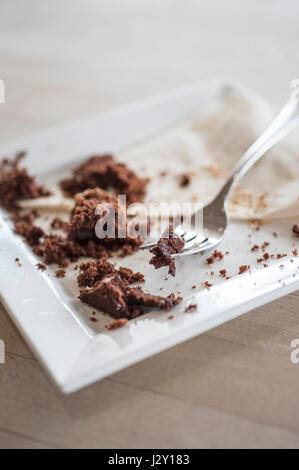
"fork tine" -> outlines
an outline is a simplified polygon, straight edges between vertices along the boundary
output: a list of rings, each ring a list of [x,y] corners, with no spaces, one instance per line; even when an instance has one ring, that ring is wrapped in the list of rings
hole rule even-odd
[[[152,242],[145,244],[144,244],[140,246],[140,249],[149,249],[153,247],[157,244],[158,240],[156,242]],[[177,235],[183,238],[185,237],[186,233],[181,227],[181,225],[174,230],[178,230],[178,232],[181,232],[177,234]],[[186,240],[186,242],[188,241],[190,240]]]
[[[213,239],[207,238],[204,242],[197,246],[192,249],[193,248],[187,248],[180,253],[175,254],[171,255],[171,258],[175,259],[180,258],[191,255],[206,251],[217,246],[220,242],[220,240]]]
[[[150,242],[152,243],[148,243],[140,246],[140,249],[145,250],[145,249],[149,249],[153,247],[158,243],[156,242]]]
[[[192,232],[188,232],[184,238],[186,245],[182,251],[186,251],[184,250],[191,248],[188,246],[186,246],[187,245],[191,242],[197,239],[199,239],[198,240],[197,244],[201,244],[205,242],[206,242],[207,238],[203,235],[201,237],[202,237],[200,241],[200,235],[198,233]]]
[[[179,226],[179,230],[181,233],[180,237],[184,239],[185,243],[187,244],[194,240],[198,237],[198,234],[194,232],[186,232],[180,227]],[[157,244],[157,240],[156,242],[152,242],[142,245],[141,245],[140,249],[149,249],[156,245]],[[204,239],[201,243],[205,242],[206,241],[205,237]],[[184,251],[188,248],[184,248],[184,250],[182,251]]]

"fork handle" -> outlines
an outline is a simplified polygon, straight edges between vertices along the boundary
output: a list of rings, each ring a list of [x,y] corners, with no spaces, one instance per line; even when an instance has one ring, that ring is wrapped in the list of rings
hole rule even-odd
[[[237,163],[233,169],[232,173],[228,180],[220,191],[216,199],[221,200],[218,202],[225,202],[241,179],[256,162],[271,148],[299,126],[299,98],[293,95],[290,99],[271,123],[245,153]]]

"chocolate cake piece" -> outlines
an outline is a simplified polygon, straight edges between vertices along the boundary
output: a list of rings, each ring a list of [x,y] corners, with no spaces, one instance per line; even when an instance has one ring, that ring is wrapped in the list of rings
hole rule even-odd
[[[77,261],[80,256],[86,256],[86,252],[85,248],[76,243],[69,240],[60,236],[50,234],[50,235],[45,236],[44,241],[39,248],[44,259],[44,263],[48,265],[53,263],[57,264],[61,267],[66,267],[69,261]]]
[[[107,257],[111,254],[107,249],[102,246],[90,241],[82,243],[78,243],[60,236],[50,234],[45,236],[44,241],[39,247],[40,253],[35,253],[44,257],[45,264],[51,264],[55,263],[64,268],[68,263],[68,261],[75,262],[81,257],[88,257],[98,258]]]
[[[117,194],[122,194],[126,195],[128,204],[142,201],[145,195],[148,179],[139,178],[134,171],[130,169],[123,163],[116,162],[113,156],[108,154],[91,157],[84,163],[74,170],[72,177],[61,182],[61,187],[68,195],[72,196],[87,189],[92,189],[98,187],[104,189],[113,188]]]
[[[118,207],[118,201],[116,197],[108,192],[98,188],[91,190],[87,190],[75,196],[75,206],[72,212],[69,230],[69,238],[76,241],[89,240],[93,240],[97,239],[95,229],[96,225],[101,216],[96,214],[97,207],[102,204],[103,216],[108,214],[109,210],[115,209],[115,222],[117,225]]]
[[[114,265],[104,258],[101,258],[94,262],[82,263],[79,267],[80,272],[77,278],[78,285],[81,287],[91,287],[97,282],[101,280],[108,275],[117,273]]]
[[[120,277],[121,279],[129,284],[133,284],[141,282],[144,282],[144,276],[140,272],[134,273],[131,269],[123,267],[116,269],[114,265],[104,258],[101,258],[96,261],[92,262],[84,263],[79,266],[80,273],[77,279],[79,287],[92,287],[96,282],[101,280],[109,275],[116,276]]]
[[[150,264],[154,264],[155,270],[164,266],[169,266],[169,274],[175,276],[176,269],[175,266],[175,262],[171,255],[181,252],[185,245],[185,241],[180,237],[175,234],[174,227],[170,226],[166,232],[162,236],[158,242],[150,251],[154,255],[150,261]]]
[[[64,268],[70,261],[74,261],[83,256],[87,256],[89,253],[88,247],[80,245],[66,238],[56,235],[51,234],[49,235],[44,233],[44,231],[33,223],[34,217],[32,213],[21,215],[18,212],[13,215],[14,227],[14,231],[23,237],[32,248],[35,254],[43,258],[44,263],[47,265],[55,263]]]
[[[125,289],[127,301],[130,309],[134,309],[137,307],[142,307],[155,308],[162,309],[168,311],[173,307],[181,302],[182,298],[180,297],[176,298],[173,293],[166,297],[159,296],[144,292],[140,287],[128,287]]]
[[[81,301],[103,312],[111,315],[112,317],[117,318],[125,317],[128,318],[130,317],[130,313],[128,309],[124,293],[121,288],[118,284],[111,279],[107,278],[95,284],[95,286],[90,289],[86,288],[80,291],[79,297]]]
[[[197,310],[197,304],[189,304],[185,309],[185,313],[192,312],[196,310]]]
[[[24,152],[19,152],[13,160],[10,161],[6,159],[0,163],[0,202],[6,209],[13,209],[16,205],[16,201],[23,199],[33,199],[42,196],[46,196],[50,194],[43,186],[37,184],[35,176],[31,176],[25,168],[20,168],[20,160],[27,154]]]
[[[139,272],[135,272],[129,268],[121,267],[117,270],[118,275],[122,278],[121,279],[128,282],[128,284],[144,283],[145,281],[144,276],[143,274]]]
[[[144,313],[146,308],[156,308],[168,310],[181,302],[182,298],[175,298],[174,294],[171,294],[167,297],[156,296],[145,292],[139,287],[133,287],[129,285],[138,282],[144,282],[144,277],[140,272],[134,273],[131,269],[122,267],[116,270],[115,266],[105,259],[101,259],[94,262],[85,263],[80,266],[80,273],[77,280],[80,287],[85,286],[80,292],[79,298],[83,302],[104,312],[109,314],[115,318],[133,318]]]
[[[75,206],[72,212],[69,231],[69,239],[80,243],[83,241],[91,241],[95,243],[106,247],[112,251],[122,249],[124,254],[130,254],[138,249],[141,243],[139,238],[129,236],[127,228],[125,213],[118,203],[118,199],[113,195],[99,188],[85,191],[84,193],[76,195],[75,200]],[[99,232],[96,233],[96,228],[103,217],[103,233],[106,238],[99,238]],[[110,218],[111,225],[108,229],[107,234],[104,230],[106,221]],[[108,233],[111,227],[112,232]]]
[[[41,228],[35,225],[29,216],[14,216],[14,232],[21,235],[32,248],[34,253],[38,256],[42,257],[45,264],[57,264],[61,267],[66,267],[69,263],[69,261],[76,261],[81,257],[106,258],[110,255],[110,251],[108,249],[94,241],[90,241],[78,243],[66,238],[57,235],[49,234],[50,235],[45,234]]]
[[[114,318],[134,318],[144,313],[146,308],[155,308],[169,310],[173,307],[181,302],[181,298],[175,298],[174,294],[171,294],[167,297],[161,297],[146,293],[139,287],[130,287],[127,282],[123,281],[119,276],[109,276],[98,282],[91,288],[81,289],[79,297],[81,301],[101,311],[110,315]]]

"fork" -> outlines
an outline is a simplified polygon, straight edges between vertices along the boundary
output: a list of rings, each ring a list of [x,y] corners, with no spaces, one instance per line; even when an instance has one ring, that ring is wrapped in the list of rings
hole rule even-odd
[[[175,234],[185,240],[185,246],[182,252],[172,255],[171,258],[179,258],[215,248],[221,243],[227,231],[229,220],[227,205],[228,198],[241,179],[258,160],[269,150],[295,129],[299,124],[299,100],[297,96],[293,95],[288,101],[271,123],[239,160],[233,169],[231,174],[227,181],[212,202],[202,208],[203,233],[196,233],[195,228],[195,221],[198,220],[199,212],[192,213],[190,229],[185,230],[183,225],[175,225]],[[141,246],[142,249],[148,249],[156,245],[156,243],[148,243]]]

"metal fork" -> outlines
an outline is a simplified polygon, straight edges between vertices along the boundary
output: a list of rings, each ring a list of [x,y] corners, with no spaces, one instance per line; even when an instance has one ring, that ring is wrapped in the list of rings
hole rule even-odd
[[[235,166],[229,178],[213,201],[203,208],[203,233],[196,233],[195,229],[195,221],[198,220],[198,213],[194,213],[191,217],[191,224],[190,229],[185,230],[182,225],[175,226],[175,232],[178,236],[183,237],[186,243],[182,252],[177,254],[173,254],[171,258],[178,258],[199,253],[214,248],[221,243],[227,230],[229,219],[227,209],[227,201],[233,190],[250,168],[270,149],[295,129],[299,124],[299,100],[297,96],[292,96],[272,122],[241,158]],[[141,246],[142,249],[147,249],[152,247],[157,243],[148,243]]]

